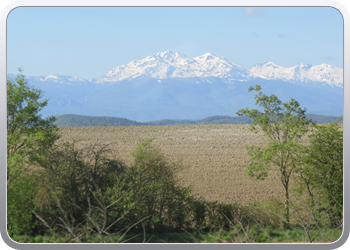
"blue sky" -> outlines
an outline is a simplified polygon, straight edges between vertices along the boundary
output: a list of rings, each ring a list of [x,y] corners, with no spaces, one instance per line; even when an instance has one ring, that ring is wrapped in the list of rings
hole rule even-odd
[[[160,51],[171,50],[193,57],[209,52],[223,56],[247,69],[258,63],[270,61],[288,68],[299,63],[308,63],[314,65],[325,63],[343,68],[343,20],[340,12],[330,7],[273,7],[255,8],[233,7],[97,7],[21,7],[14,10],[9,14],[7,24],[7,73],[16,73],[18,67],[23,67],[27,76],[57,74],[89,78],[102,76],[114,67],[155,54]]]

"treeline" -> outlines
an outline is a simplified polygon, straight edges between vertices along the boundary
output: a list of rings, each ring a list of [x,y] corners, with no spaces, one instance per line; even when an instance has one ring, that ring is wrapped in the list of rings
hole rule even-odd
[[[288,172],[290,176],[295,173],[297,185],[293,193],[301,195],[296,203],[293,199],[281,201],[275,199],[264,203],[257,203],[247,206],[206,201],[193,195],[189,188],[177,185],[176,174],[183,167],[181,163],[170,162],[158,148],[151,145],[152,139],[141,141],[131,153],[135,161],[130,165],[126,165],[108,145],[97,143],[78,150],[73,143],[59,141],[59,129],[53,124],[55,117],[41,118],[38,112],[47,105],[47,100],[41,101],[42,91],[29,87],[23,75],[18,75],[15,81],[7,81],[7,227],[9,235],[13,237],[20,235],[49,235],[57,237],[67,237],[72,242],[88,242],[91,236],[96,237],[101,242],[122,242],[130,239],[131,235],[143,235],[141,242],[145,242],[147,234],[157,232],[198,232],[231,230],[231,238],[241,242],[255,242],[257,233],[264,233],[266,229],[293,230],[302,230],[308,241],[312,242],[322,237],[321,231],[325,229],[337,230],[341,229],[343,216],[342,134],[339,123],[324,125],[292,123],[302,126],[307,125],[312,131],[308,148],[289,142],[285,145],[269,144],[270,148],[265,149],[251,148],[251,163],[248,168],[248,174],[254,177],[264,177],[271,158],[271,152],[280,152],[294,159],[280,169],[282,176],[291,166],[294,172]],[[261,116],[262,125],[269,122],[281,127],[274,118]],[[287,112],[294,122],[296,116]],[[255,162],[265,154],[262,158],[266,162]],[[266,234],[264,240],[268,240],[271,234]],[[266,96],[261,96],[263,101],[269,100]],[[254,110],[253,115],[263,115]],[[298,104],[292,101],[288,107]],[[254,125],[259,125],[253,116]],[[306,118],[301,116],[299,122]],[[241,114],[250,110],[242,110]],[[289,150],[293,145],[293,151]]]
[[[69,114],[65,114],[57,117],[57,120],[53,123],[59,127],[64,126],[148,126],[171,125],[188,125],[211,124],[247,124],[251,123],[251,119],[244,117],[217,116],[213,116],[198,120],[176,120],[166,119],[154,121],[144,122],[139,122],[123,118],[116,117],[98,116],[89,116]]]
[[[70,126],[148,126],[171,125],[191,125],[214,124],[251,124],[252,120],[247,117],[234,117],[222,115],[212,116],[198,120],[176,120],[166,119],[154,121],[144,122],[139,122],[131,120],[125,118],[102,116],[91,116],[68,114],[57,116],[57,120],[53,123],[59,127]],[[339,118],[335,116],[318,115],[314,114],[307,114],[306,117],[312,120],[316,123],[331,123],[336,121]]]

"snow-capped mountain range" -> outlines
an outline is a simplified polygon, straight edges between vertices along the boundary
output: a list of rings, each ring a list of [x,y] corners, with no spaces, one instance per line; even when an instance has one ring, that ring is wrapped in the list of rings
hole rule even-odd
[[[331,65],[325,64],[317,65],[313,66],[308,64],[301,63],[295,66],[287,68],[276,64],[272,62],[259,63],[248,70],[235,63],[234,63],[223,57],[210,53],[206,53],[200,56],[190,58],[177,52],[167,51],[160,52],[153,56],[149,56],[143,59],[137,60],[124,65],[118,66],[111,70],[101,77],[89,79],[87,81],[95,83],[99,83],[116,82],[126,80],[132,80],[141,77],[146,78],[163,79],[167,78],[216,77],[223,79],[225,82],[230,83],[237,81],[247,81],[256,78],[260,78],[268,80],[279,80],[295,82],[320,82],[327,83],[332,86],[343,87],[343,69]],[[67,82],[82,82],[86,80],[77,77],[53,75],[49,76],[37,77],[42,81],[50,80],[62,83]]]
[[[343,69],[331,65],[323,64],[313,66],[301,63],[295,66],[286,68],[271,62],[257,64],[248,70],[233,62],[223,57],[210,53],[191,58],[176,52],[166,51],[119,66],[107,72],[104,76],[88,79],[76,77],[59,75],[39,76],[29,76],[28,80],[30,84],[43,90],[45,98],[49,98],[49,104],[43,111],[43,115],[53,115],[72,114],[116,116],[135,120],[140,122],[161,119],[198,119],[214,115],[227,115],[234,116],[237,109],[255,106],[253,94],[247,91],[249,86],[257,84],[261,85],[265,93],[275,93],[284,101],[292,97],[300,102],[311,113],[333,115],[341,115],[343,110]],[[8,78],[15,77],[9,73]]]
[[[193,58],[189,58],[177,52],[166,51],[155,54],[157,55],[147,57],[143,59],[131,62],[125,65],[119,66],[108,72],[105,76],[93,80],[98,83],[103,82],[119,81],[127,79],[130,80],[139,77],[147,77],[160,79],[169,78],[212,77],[218,77],[226,80],[224,81],[240,80],[244,80],[249,77],[250,73],[239,65],[229,61],[228,59],[209,53]]]
[[[301,63],[295,66],[287,68],[283,67],[272,62],[258,64],[251,68],[249,71],[253,77],[255,77],[270,80],[277,80],[290,81],[297,82],[295,81],[306,82],[323,82],[327,83],[332,86],[343,87],[343,69],[330,65],[324,64],[313,66],[306,64]]]

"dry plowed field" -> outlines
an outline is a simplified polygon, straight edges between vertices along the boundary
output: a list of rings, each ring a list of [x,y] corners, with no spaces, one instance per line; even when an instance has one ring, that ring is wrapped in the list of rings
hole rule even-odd
[[[275,174],[271,173],[265,181],[252,180],[246,174],[246,168],[249,161],[246,146],[254,145],[259,146],[268,142],[262,133],[255,134],[249,130],[249,125],[233,124],[235,125],[188,125],[156,126],[84,127],[64,127],[60,128],[62,136],[61,140],[68,141],[75,140],[78,147],[84,147],[98,141],[102,143],[113,143],[112,147],[117,150],[119,158],[128,163],[132,163],[131,151],[133,151],[140,139],[154,138],[152,144],[160,147],[163,153],[172,161],[182,161],[185,166],[178,174],[179,185],[190,186],[194,194],[198,195],[209,201],[219,201],[227,203],[237,202],[242,204],[246,204],[256,201],[263,201],[273,197],[283,198],[283,189]]]

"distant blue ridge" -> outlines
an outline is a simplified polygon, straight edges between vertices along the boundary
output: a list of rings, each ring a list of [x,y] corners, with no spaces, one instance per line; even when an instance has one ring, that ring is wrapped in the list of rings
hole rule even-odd
[[[250,124],[251,120],[246,117],[240,117],[222,116],[224,115],[207,117],[199,120],[172,120],[166,119],[154,121],[144,122],[140,122],[129,120],[124,118],[103,116],[88,116],[69,114],[65,114],[67,115],[58,116],[56,121],[54,122],[57,126],[62,127],[69,126],[67,127],[74,126],[150,126],[173,125],[189,125],[212,124]],[[307,118],[317,123],[331,123],[337,120],[339,118],[336,116],[328,116],[313,114],[306,114]]]

